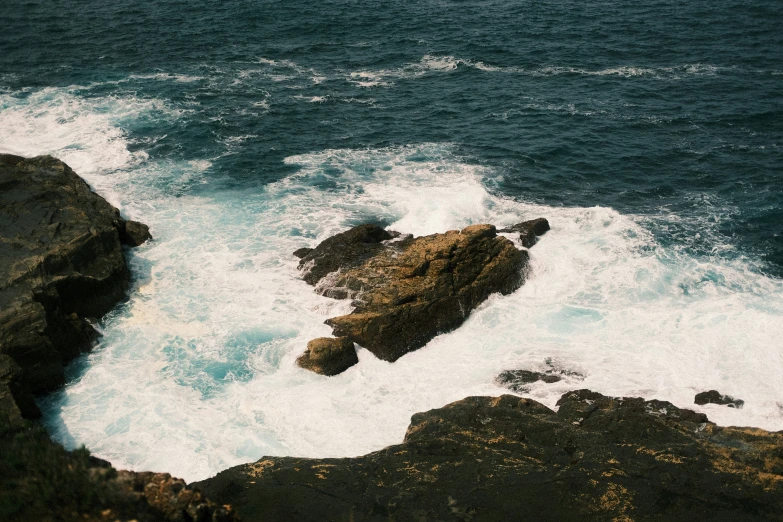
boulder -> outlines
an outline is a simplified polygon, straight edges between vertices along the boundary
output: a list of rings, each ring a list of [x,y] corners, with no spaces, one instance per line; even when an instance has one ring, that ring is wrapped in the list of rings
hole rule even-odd
[[[306,352],[297,359],[297,364],[301,367],[326,376],[332,376],[341,373],[358,362],[358,358],[354,347],[354,343],[345,337],[331,338],[324,337],[312,340],[308,343]]]
[[[544,218],[539,218],[523,222],[498,230],[502,233],[519,233],[519,238],[522,245],[528,248],[533,246],[537,241],[537,236],[540,236],[547,232],[550,228],[548,221]]]
[[[586,389],[563,394],[556,412],[533,400],[514,396],[470,397],[437,409],[414,415],[402,443],[361,457],[317,459],[289,457],[264,457],[256,462],[231,468],[194,485],[217,503],[231,504],[245,522],[285,520],[313,521],[328,520],[380,521],[393,520],[556,520],[560,521],[609,520],[780,520],[783,509],[783,434],[748,428],[721,427],[709,422],[706,416],[663,401],[608,397]]]
[[[399,237],[398,233],[386,231],[374,225],[361,225],[324,241],[303,258],[300,264],[307,282],[316,286],[318,292],[329,297],[353,300],[353,313],[327,320],[335,336],[344,337],[367,349],[383,360],[394,361],[403,355],[424,345],[437,335],[453,330],[462,324],[472,310],[494,293],[509,294],[522,284],[529,254],[516,248],[510,240],[498,236],[493,225],[473,225],[460,230],[414,238],[409,236],[393,242],[387,240]]]
[[[731,408],[742,408],[744,404],[744,401],[727,395],[724,395],[714,389],[709,391],[703,392],[696,394],[694,401],[695,404],[700,405],[710,404],[725,405]]]
[[[64,365],[79,354],[89,350],[98,335],[87,319],[98,319],[125,297],[130,277],[121,244],[136,245],[150,236],[146,226],[122,219],[118,210],[92,191],[66,164],[48,155],[29,159],[3,154],[0,158],[0,354],[9,356],[21,367],[22,377],[33,394],[54,390],[64,383]]]

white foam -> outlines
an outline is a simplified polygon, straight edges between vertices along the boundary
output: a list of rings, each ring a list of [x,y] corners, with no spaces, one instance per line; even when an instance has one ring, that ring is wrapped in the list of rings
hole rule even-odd
[[[441,73],[454,71],[460,66],[471,67],[485,72],[509,74],[522,74],[534,76],[554,76],[568,74],[590,76],[614,76],[628,78],[645,76],[660,79],[680,79],[684,77],[703,76],[712,76],[723,70],[728,69],[708,64],[688,64],[665,67],[650,67],[630,65],[612,67],[594,70],[576,67],[558,66],[546,66],[530,69],[519,66],[497,66],[478,61],[450,56],[424,55],[419,62],[406,64],[398,68],[370,71],[366,70],[351,72],[347,79],[357,85],[364,87],[387,87],[394,84],[397,79],[414,79],[432,73]]]
[[[161,470],[195,481],[227,467],[269,455],[332,457],[362,454],[401,441],[411,415],[470,395],[507,393],[492,382],[502,369],[542,367],[547,357],[586,375],[585,379],[533,385],[529,395],[552,407],[564,390],[586,387],[603,393],[664,399],[688,407],[696,392],[713,388],[746,400],[743,410],[692,406],[719,423],[782,429],[783,283],[751,271],[747,260],[693,256],[688,248],[661,247],[649,231],[649,217],[623,215],[609,208],[569,208],[535,205],[494,195],[485,187],[496,172],[462,161],[446,143],[368,150],[331,150],[287,158],[300,171],[257,191],[238,190],[197,197],[182,189],[209,174],[210,162],[153,162],[127,151],[122,125],[94,108],[112,102],[117,110],[144,117],[144,101],[129,99],[85,102],[61,91],[22,100],[3,98],[0,132],[14,125],[23,132],[1,135],[0,148],[26,154],[70,152],[69,144],[84,144],[70,158],[103,190],[112,193],[133,216],[152,225],[155,241],[135,250],[130,259],[136,281],[130,300],[101,324],[105,335],[83,374],[44,404],[53,435],[70,445],[83,444],[121,468]],[[337,377],[325,378],[298,368],[294,362],[309,339],[331,333],[323,320],[350,311],[349,303],[319,296],[299,278],[292,250],[316,243],[354,223],[382,219],[401,232],[425,234],[487,221],[501,226],[540,216],[548,217],[553,228],[531,251],[532,273],[526,285],[508,297],[494,296],[472,314],[464,326],[391,364],[359,349],[360,363]]]

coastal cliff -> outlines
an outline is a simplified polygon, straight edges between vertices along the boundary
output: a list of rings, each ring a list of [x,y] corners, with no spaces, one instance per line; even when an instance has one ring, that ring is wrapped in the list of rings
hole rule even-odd
[[[64,366],[77,356],[90,350],[98,335],[89,321],[98,319],[125,297],[131,279],[122,246],[135,247],[151,238],[146,225],[121,218],[119,211],[90,189],[88,185],[64,163],[47,155],[29,159],[0,153],[0,519],[19,522],[65,520],[94,521],[123,520],[185,522],[199,521],[226,522],[236,519],[230,507],[219,506],[169,474],[117,471],[107,462],[90,456],[85,449],[69,452],[51,440],[43,428],[33,420],[41,416],[33,395],[50,391],[64,384]]]

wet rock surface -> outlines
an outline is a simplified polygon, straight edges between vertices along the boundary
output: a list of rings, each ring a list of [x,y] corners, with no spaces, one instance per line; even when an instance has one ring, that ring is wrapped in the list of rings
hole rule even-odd
[[[341,373],[358,362],[358,358],[354,346],[353,342],[346,338],[319,338],[312,340],[308,343],[306,352],[297,359],[297,364],[301,367],[323,375],[331,376]]]
[[[24,379],[32,392],[37,393],[53,390],[64,383],[64,365],[79,354],[89,350],[98,334],[86,319],[98,319],[125,297],[130,277],[121,245],[135,246],[150,238],[146,225],[123,219],[115,208],[98,195],[64,163],[47,155],[28,159],[0,154],[0,354],[9,355],[21,368]]]
[[[227,470],[195,485],[219,503],[231,503],[244,520],[477,520],[783,520],[783,434],[748,428],[718,427],[701,414],[662,401],[607,397],[585,389],[562,395],[557,413],[533,400],[507,395],[499,397],[470,397],[435,410],[415,414],[401,444],[358,458],[316,459],[269,457]]]
[[[406,353],[421,347],[438,334],[450,331],[461,325],[473,309],[494,293],[509,294],[523,283],[528,257],[527,252],[518,250],[509,239],[498,236],[493,225],[473,225],[461,230],[419,237],[404,237],[374,225],[360,225],[324,241],[302,258],[300,264],[304,280],[315,286],[318,292],[329,297],[353,300],[354,312],[327,320],[336,337],[344,337],[367,349],[383,360],[394,361]]]
[[[533,246],[537,241],[537,236],[540,236],[547,232],[550,228],[549,222],[544,218],[538,218],[536,219],[527,221],[516,224],[506,228],[501,229],[497,232],[504,233],[518,233],[520,242],[523,246],[528,248]]]
[[[695,396],[694,403],[698,405],[712,404],[725,405],[731,408],[742,408],[744,404],[744,401],[727,395],[724,395],[715,390],[708,391],[699,393]]]
[[[584,379],[584,375],[578,372],[563,368],[558,364],[554,362],[551,358],[546,358],[545,363],[548,368],[543,371],[534,371],[521,369],[517,370],[506,370],[500,373],[494,380],[495,384],[519,393],[525,393],[531,391],[528,385],[540,381],[548,384],[559,382],[565,378],[570,378],[574,380],[580,380]]]

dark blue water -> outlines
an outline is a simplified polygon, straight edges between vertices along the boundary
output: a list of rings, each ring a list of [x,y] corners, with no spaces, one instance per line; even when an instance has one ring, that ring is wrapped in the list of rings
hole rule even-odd
[[[655,398],[698,409],[718,423],[783,429],[783,3],[778,0],[693,2],[437,1],[402,2],[196,1],[99,2],[91,0],[3,1],[0,7],[0,152],[58,155],[129,217],[148,223],[156,240],[129,254],[134,281],[129,300],[99,323],[104,335],[96,351],[71,365],[69,386],[41,401],[46,424],[54,438],[70,446],[81,444],[120,467],[170,472],[192,480],[265,455],[350,456],[400,442],[411,415],[471,395],[506,393],[492,383],[504,368],[546,369],[550,359],[586,378],[533,386],[527,395],[550,406],[568,389],[587,388],[611,395]],[[317,242],[351,225],[372,220],[415,235],[438,232],[480,222],[506,225],[543,215],[553,228],[531,251],[531,276],[512,296],[491,299],[461,327],[391,365],[358,348],[360,363],[333,379],[308,373],[293,363],[311,338],[330,334],[323,320],[349,311],[349,305],[316,295],[299,277],[291,251]],[[692,406],[695,392],[714,389],[746,400],[742,410]]]
[[[720,207],[718,240],[733,244],[760,261],[760,270],[783,275],[783,5],[779,1],[739,2],[561,2],[458,1],[380,2],[157,1],[119,5],[90,1],[5,1],[0,9],[4,27],[0,39],[0,88],[16,98],[45,87],[91,86],[73,91],[83,97],[134,96],[159,99],[195,112],[168,125],[128,126],[127,135],[154,158],[216,158],[211,171],[223,186],[257,186],[291,173],[281,160],[286,156],[327,149],[380,147],[427,142],[452,142],[465,160],[493,167],[499,192],[557,205],[607,205],[623,212],[650,214],[673,212],[685,219],[703,214],[705,204]],[[198,77],[187,83],[128,77],[158,73]],[[356,72],[379,75],[379,84],[365,88]],[[226,138],[253,135],[226,153]],[[694,245],[707,252],[715,245]]]

